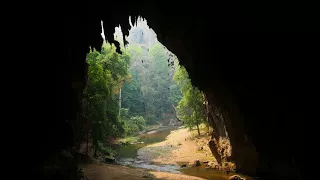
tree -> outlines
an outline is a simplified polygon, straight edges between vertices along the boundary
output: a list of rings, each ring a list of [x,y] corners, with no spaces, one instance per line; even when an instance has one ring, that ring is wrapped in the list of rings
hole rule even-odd
[[[130,70],[130,74],[132,75],[132,81],[124,86],[122,92],[122,107],[130,109],[130,111],[129,113],[133,116],[141,115],[144,110],[144,107],[142,93],[140,88],[140,84],[137,78],[137,72],[135,71]]]
[[[173,78],[177,66],[174,66],[173,61],[177,61],[177,58],[160,43],[157,40],[156,35],[152,29],[150,29],[145,20],[139,18],[136,24],[132,26],[129,32],[129,36],[125,38],[129,43],[127,46],[127,51],[130,55],[131,59],[129,69],[129,71],[132,76],[131,82],[125,85],[121,92],[122,100],[122,108],[128,108],[130,116],[142,116],[146,120],[148,124],[154,124],[159,123],[166,118],[174,117],[174,113],[172,105],[176,106],[182,96],[179,88]],[[117,27],[115,36],[121,40],[122,34]]]
[[[130,56],[123,48],[122,50],[123,54],[118,54],[114,46],[106,42],[103,42],[101,53],[95,50],[91,50],[87,57],[88,68],[87,85],[84,91],[84,102],[83,106],[85,114],[91,122],[91,137],[93,141],[93,145],[95,150],[95,156],[99,148],[99,144],[104,141],[106,137],[113,136],[119,136],[124,133],[123,125],[120,121],[118,115],[119,109],[117,95],[119,93],[119,89],[123,86],[124,82],[130,81],[130,76],[127,71],[130,61]]]
[[[159,42],[155,43],[149,50],[144,49],[138,44],[132,44],[129,40],[128,51],[130,53],[131,61],[129,71],[132,76],[132,81],[123,88],[122,95],[123,99],[122,103],[124,108],[129,108],[129,113],[133,116],[141,115],[147,120],[148,124],[152,124],[160,122],[164,118],[164,114],[173,116],[174,113],[172,108],[172,104],[176,105],[182,96],[179,89],[176,84],[176,82],[172,79],[177,66],[171,66],[174,58],[172,54]]]
[[[192,85],[187,73],[186,69],[182,66],[179,66],[174,76],[174,79],[180,87],[181,91],[183,95],[182,99],[179,101],[177,109],[177,113],[179,118],[183,120],[185,125],[191,128],[195,126],[197,127],[198,135],[200,135],[200,131],[199,126],[202,122],[205,122],[205,116],[203,108],[203,99],[202,92],[197,88]]]
[[[85,96],[84,111],[87,116],[92,123],[91,131],[92,130],[91,136],[93,140],[93,144],[95,148],[95,155],[98,145],[99,141],[104,138],[104,131],[106,123],[106,114],[104,110],[106,106],[106,102],[105,100],[110,93],[109,89],[106,83],[106,79],[107,79],[106,75],[103,70],[102,66],[96,63],[94,59],[98,58],[100,53],[93,51],[87,56],[88,70],[88,74],[87,85],[84,91]]]

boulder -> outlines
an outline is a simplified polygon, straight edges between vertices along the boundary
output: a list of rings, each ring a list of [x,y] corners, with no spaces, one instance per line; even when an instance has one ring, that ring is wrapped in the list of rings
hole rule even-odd
[[[111,163],[115,162],[115,158],[113,157],[107,156],[104,158],[104,162],[107,163]]]
[[[184,164],[180,166],[181,168],[188,167],[186,166],[188,165]]]
[[[240,177],[242,176],[237,175],[233,175],[229,177],[229,180],[245,180],[245,178]]]
[[[193,167],[201,166],[201,164],[199,160],[195,160],[195,161],[189,164],[190,165]]]

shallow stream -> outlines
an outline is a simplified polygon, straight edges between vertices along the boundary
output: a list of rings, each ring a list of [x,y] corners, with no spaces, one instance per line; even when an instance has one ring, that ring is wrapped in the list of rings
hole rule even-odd
[[[179,165],[173,164],[168,164],[162,163],[162,164],[145,161],[139,159],[138,155],[138,150],[143,147],[151,144],[160,142],[165,141],[167,136],[169,135],[171,131],[177,129],[177,127],[172,127],[168,128],[164,128],[154,131],[147,132],[144,134],[140,135],[138,141],[135,143],[121,146],[116,149],[118,154],[116,158],[116,163],[123,165],[134,167],[141,168],[149,169],[163,172],[167,172],[179,174],[183,174],[200,177],[210,180],[226,180],[230,176],[234,174],[234,173],[227,174],[221,171],[211,169],[207,169],[203,166],[182,168],[180,167],[181,163]],[[249,178],[245,176],[247,180],[253,178]],[[188,164],[188,162],[185,163]]]

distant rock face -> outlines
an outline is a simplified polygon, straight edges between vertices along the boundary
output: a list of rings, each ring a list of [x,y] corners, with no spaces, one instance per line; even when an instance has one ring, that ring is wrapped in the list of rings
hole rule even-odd
[[[178,119],[172,118],[170,119],[169,120],[168,126],[180,126],[184,124],[182,122],[177,120]]]

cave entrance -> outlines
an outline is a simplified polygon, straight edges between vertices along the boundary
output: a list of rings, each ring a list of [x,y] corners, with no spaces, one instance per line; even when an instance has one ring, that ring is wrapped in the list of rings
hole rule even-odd
[[[170,165],[175,164],[177,169],[200,158],[202,162],[215,162],[211,166],[231,169],[235,164],[228,162],[221,164],[212,154],[212,150],[207,143],[212,140],[211,134],[213,130],[208,123],[206,108],[208,104],[203,93],[191,83],[187,70],[179,63],[178,58],[157,40],[157,35],[148,25],[146,20],[140,17],[133,24],[128,17],[131,27],[128,36],[124,37],[120,27],[115,27],[114,39],[118,47],[113,43],[109,43],[105,38],[102,21],[102,31],[101,35],[104,40],[100,52],[92,48],[87,55],[88,70],[86,86],[83,93],[83,108],[84,116],[87,120],[85,143],[86,148],[82,148],[85,154],[96,158],[100,157],[102,161],[115,161],[119,155],[139,158],[140,150],[140,160],[147,154],[152,156],[159,153],[154,151],[154,146],[148,146],[155,143],[167,142],[165,147],[169,148],[168,154],[161,150],[160,156],[166,154],[158,163],[168,163],[167,156],[177,153],[177,156],[171,158]],[[228,138],[217,138],[215,144],[219,144],[219,150],[226,158],[231,156],[231,148]],[[194,168],[183,172],[194,176]],[[148,167],[155,168],[160,168],[149,163]],[[163,168],[169,172],[172,166]],[[204,170],[200,175],[207,175]],[[184,153],[183,148],[188,148]],[[117,53],[120,47],[121,53]],[[173,134],[170,130],[176,130]],[[128,41],[126,45],[123,40]],[[176,153],[179,149],[183,151]],[[129,164],[126,160],[124,164]]]

